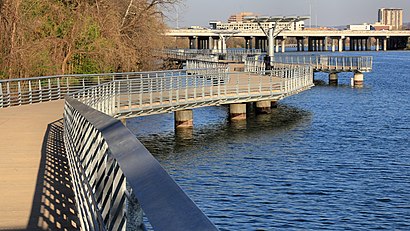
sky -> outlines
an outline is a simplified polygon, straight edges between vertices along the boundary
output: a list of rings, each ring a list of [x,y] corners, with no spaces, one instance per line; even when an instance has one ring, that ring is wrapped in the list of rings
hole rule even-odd
[[[227,21],[230,15],[244,11],[257,13],[261,15],[276,16],[289,16],[293,15],[304,16],[310,16],[310,5],[311,7],[311,18],[312,22],[306,21],[304,25],[314,25],[325,26],[342,26],[350,24],[373,23],[377,21],[378,8],[403,8],[404,22],[410,22],[410,0],[182,0],[182,3],[169,13],[168,25],[172,27],[187,27],[195,25],[202,26],[208,26],[210,20],[216,20]]]

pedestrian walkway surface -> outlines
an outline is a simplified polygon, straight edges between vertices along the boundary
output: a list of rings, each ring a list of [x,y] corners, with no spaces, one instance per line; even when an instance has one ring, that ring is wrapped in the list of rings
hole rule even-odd
[[[0,230],[73,230],[78,229],[78,221],[76,217],[75,207],[69,168],[65,152],[63,140],[62,120],[64,100],[0,109]]]

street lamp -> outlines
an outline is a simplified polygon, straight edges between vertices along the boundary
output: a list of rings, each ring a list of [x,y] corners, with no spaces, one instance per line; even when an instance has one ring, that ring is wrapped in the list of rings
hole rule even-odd
[[[243,18],[247,21],[258,23],[258,24],[260,28],[268,38],[268,55],[270,62],[269,60],[270,65],[272,65],[274,54],[274,41],[282,31],[289,27],[292,23],[294,23],[305,20],[310,19],[310,17],[308,16],[259,16],[261,17],[255,16],[249,16]],[[263,28],[262,23],[271,23],[269,27],[267,32],[264,27]],[[277,32],[276,30],[277,28],[279,23],[286,23],[286,25],[278,30]]]

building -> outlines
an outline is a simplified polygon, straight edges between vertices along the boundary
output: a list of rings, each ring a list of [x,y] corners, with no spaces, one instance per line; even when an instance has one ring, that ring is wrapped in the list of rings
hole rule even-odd
[[[212,29],[225,30],[237,30],[243,32],[259,31],[260,27],[258,23],[250,21],[243,17],[242,21],[227,22],[227,23],[219,21],[211,21],[210,24],[210,28]],[[294,22],[278,22],[278,23],[275,28],[278,31],[283,29],[289,31],[299,31],[304,29],[304,21],[298,21]],[[275,22],[262,22],[264,23],[260,23],[261,27],[266,31],[275,26]]]
[[[379,23],[381,22],[377,22],[373,24],[372,25],[372,30],[380,31],[383,30],[391,30],[392,27],[390,25],[386,25]]]
[[[252,16],[257,16],[257,15],[251,12],[240,12],[242,13],[235,14],[230,16],[228,20],[228,23],[239,22],[243,22],[245,17]]]
[[[391,26],[391,29],[394,30],[402,30],[403,28],[403,9],[393,8],[380,8],[378,14],[378,22],[382,24],[382,25],[386,25]]]
[[[347,26],[347,30],[358,31],[366,31],[371,30],[371,25],[367,24],[360,24],[358,25],[349,25]]]

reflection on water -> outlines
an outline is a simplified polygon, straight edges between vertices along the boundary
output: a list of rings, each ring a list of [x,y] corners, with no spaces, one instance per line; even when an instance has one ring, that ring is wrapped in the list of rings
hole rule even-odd
[[[211,107],[194,110],[194,129],[179,129],[174,132],[172,114],[149,116],[140,118],[128,119],[127,126],[147,148],[160,161],[167,158],[173,154],[177,155],[182,152],[216,145],[231,140],[238,142],[251,140],[253,136],[257,136],[264,132],[272,135],[289,130],[297,126],[302,127],[308,125],[311,119],[310,113],[296,108],[283,105],[279,105],[278,108],[272,110],[272,114],[266,114],[256,115],[253,109],[247,116],[247,120],[231,122],[228,118],[228,107],[223,106],[219,107]],[[212,123],[207,124],[208,120]]]

